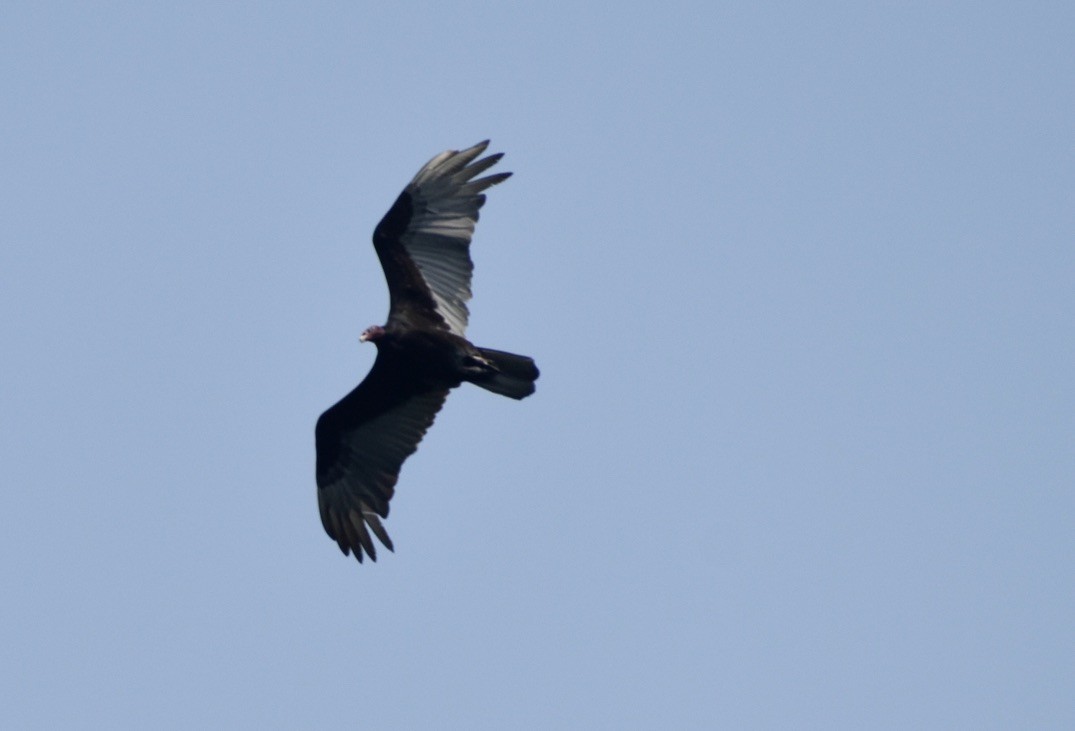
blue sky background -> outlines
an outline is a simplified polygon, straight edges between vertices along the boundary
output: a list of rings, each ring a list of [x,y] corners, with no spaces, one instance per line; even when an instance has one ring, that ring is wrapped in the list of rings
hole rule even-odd
[[[1075,137],[1075,7],[1070,3],[425,3],[385,4],[4,4],[0,17],[0,565],[4,728],[1038,728],[1075,728]],[[536,396],[519,404],[470,387],[456,391],[402,476],[388,525],[398,551],[364,567],[341,556],[318,522],[313,471],[313,421],[366,374],[375,353],[357,334],[385,317],[388,297],[369,234],[401,188],[431,155],[488,137],[516,176],[491,192],[473,247],[476,271],[470,334],[475,343],[534,355],[543,371]]]

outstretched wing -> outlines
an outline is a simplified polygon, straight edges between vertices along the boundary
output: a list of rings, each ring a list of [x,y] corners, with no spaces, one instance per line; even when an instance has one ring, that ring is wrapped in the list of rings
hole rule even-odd
[[[375,229],[373,242],[385,274],[390,293],[389,322],[410,327],[438,327],[463,336],[469,314],[466,303],[471,297],[472,262],[469,249],[479,210],[485,203],[484,190],[508,178],[510,171],[474,179],[503,157],[498,153],[476,160],[490,144],[487,140],[463,151],[445,151],[428,162],[407,186]]]
[[[380,354],[367,378],[354,390],[320,416],[316,426],[317,479],[320,513],[324,528],[345,555],[352,552],[361,563],[364,553],[376,561],[376,553],[370,530],[390,551],[394,547],[379,519],[386,517],[402,463],[413,453],[445,401],[448,390],[417,392],[399,376],[399,370]]]

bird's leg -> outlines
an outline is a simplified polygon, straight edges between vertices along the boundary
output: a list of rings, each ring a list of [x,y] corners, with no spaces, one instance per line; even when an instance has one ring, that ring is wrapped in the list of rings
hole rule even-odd
[[[479,355],[473,354],[468,354],[462,358],[463,369],[466,374],[471,377],[485,375],[498,372],[500,371],[493,363]]]

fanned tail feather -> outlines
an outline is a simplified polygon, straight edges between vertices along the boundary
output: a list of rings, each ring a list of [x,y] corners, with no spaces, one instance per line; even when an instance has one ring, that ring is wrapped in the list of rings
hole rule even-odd
[[[535,392],[535,382],[539,376],[539,371],[533,359],[529,357],[486,348],[478,348],[481,356],[494,366],[496,371],[473,381],[477,385],[489,391],[515,399],[522,399]]]

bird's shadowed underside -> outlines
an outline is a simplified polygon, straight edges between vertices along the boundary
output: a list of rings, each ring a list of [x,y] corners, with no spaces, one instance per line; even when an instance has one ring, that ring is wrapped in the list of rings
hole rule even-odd
[[[533,394],[539,371],[530,357],[475,346],[465,339],[472,268],[469,247],[486,189],[510,177],[510,172],[477,177],[501,159],[501,153],[478,159],[488,146],[487,140],[466,150],[441,153],[424,166],[406,187],[374,231],[374,245],[389,285],[390,305],[387,324],[368,328],[361,338],[375,343],[379,352],[370,373],[355,389],[321,415],[316,426],[316,473],[322,525],[344,554],[377,559],[373,535],[390,551],[394,547],[383,526],[403,461],[413,453],[452,389],[466,382],[517,400]]]

